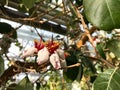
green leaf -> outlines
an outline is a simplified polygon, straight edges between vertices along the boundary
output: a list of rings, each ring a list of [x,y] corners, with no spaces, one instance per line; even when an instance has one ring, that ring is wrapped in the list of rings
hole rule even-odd
[[[83,0],[83,4],[85,12],[85,14],[90,23],[92,23],[92,24],[100,29],[107,30],[105,31],[110,31],[115,28],[119,28],[120,26],[120,8],[119,4],[120,6],[120,1],[118,0]]]
[[[15,29],[10,25],[10,24],[2,22],[0,22],[0,33],[4,34],[8,34],[9,33],[13,30]]]
[[[21,80],[15,88],[15,90],[34,90],[32,84],[29,80],[27,76]]]
[[[4,70],[4,60],[0,55],[0,76],[3,74]]]
[[[13,83],[9,85],[6,90],[14,90],[16,85],[18,84],[15,83]]]
[[[92,90],[120,90],[120,70],[117,68],[113,69],[109,69],[99,75],[95,81],[93,85]]]
[[[76,18],[77,16],[78,18],[77,13],[72,3],[70,3],[72,2],[68,0],[67,4],[68,4],[69,7],[72,14],[74,20]]]
[[[101,44],[97,44],[96,47],[99,53],[102,58],[106,59],[106,57],[102,47],[104,46]]]
[[[69,69],[67,69],[67,72],[64,72],[64,77],[69,82],[69,81],[74,81],[76,79],[79,73],[79,70],[80,68],[78,67],[69,68]],[[67,66],[75,64],[79,61],[77,60],[76,53],[73,52],[73,51],[69,51],[70,56],[66,58]],[[81,68],[82,68],[82,67]]]
[[[93,64],[93,63],[90,58],[89,58],[85,56],[81,56],[80,58],[82,63],[85,67],[87,67],[88,70],[93,73],[96,73],[96,70]]]
[[[78,82],[82,79],[83,73],[83,66],[81,64],[79,67],[79,71],[77,76],[76,79]]]
[[[20,12],[26,13],[27,11],[25,5],[21,4],[19,4],[18,9]]]
[[[113,52],[115,55],[116,56],[119,58],[120,58],[120,40],[111,40],[107,42],[107,48],[111,51],[109,52]]]
[[[24,5],[25,5],[27,9],[28,9],[32,8],[34,4],[36,1],[37,0],[22,0]]]
[[[80,6],[82,5],[83,0],[75,0],[77,5]]]

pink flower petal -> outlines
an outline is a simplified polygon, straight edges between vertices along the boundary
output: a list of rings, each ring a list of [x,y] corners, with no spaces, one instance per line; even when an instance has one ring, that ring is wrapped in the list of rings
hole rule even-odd
[[[22,55],[21,57],[23,58],[25,57],[32,56],[36,51],[37,53],[37,49],[35,47],[31,47],[27,49],[26,49]]]
[[[55,69],[60,69],[61,68],[60,61],[58,54],[56,52],[54,53],[50,56],[50,62]]]
[[[57,49],[56,52],[58,53],[60,60],[61,67],[62,67],[64,71],[67,71],[67,64],[66,63],[64,50],[60,49]]]
[[[44,48],[38,51],[38,58],[37,62],[39,65],[44,63],[48,61],[49,60],[49,56],[50,54],[47,48],[45,46]]]

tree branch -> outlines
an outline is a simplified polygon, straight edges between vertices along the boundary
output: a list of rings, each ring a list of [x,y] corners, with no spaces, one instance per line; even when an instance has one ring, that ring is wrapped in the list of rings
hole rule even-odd
[[[28,72],[33,71],[31,72],[35,71],[38,72],[42,72],[42,73],[46,72],[45,69],[46,71],[46,67],[51,63],[47,62],[41,65],[36,64],[38,63],[29,62],[25,62],[17,61],[13,62],[12,60],[11,64],[12,64],[9,68],[4,71],[4,72],[0,77],[0,85],[4,84],[5,83],[13,76],[20,73],[21,72]]]
[[[55,24],[48,22],[41,23],[40,20],[35,20],[32,18],[28,18],[29,16],[23,13],[17,12],[19,11],[14,11],[10,9],[6,8],[2,6],[0,6],[0,8],[3,14],[0,14],[0,17],[6,19],[21,23],[22,24],[28,25],[38,28],[43,29],[49,31],[50,31],[52,27],[53,32],[65,35],[67,33],[67,29],[63,27],[60,25]]]
[[[5,83],[13,76],[20,73],[21,72],[39,72],[46,73],[44,72],[49,71],[45,68],[49,65],[51,64],[48,62],[47,62],[41,65],[39,65],[36,63],[31,62],[27,62],[15,61],[16,62],[12,61],[11,62],[11,66],[7,69],[6,69],[2,75],[0,77],[0,85],[1,85]],[[65,67],[67,68],[71,68],[80,66],[80,63],[78,63]]]
[[[76,43],[77,48],[81,48],[81,45],[82,47],[85,43],[85,42],[89,40],[88,36],[86,35],[88,34],[84,34],[81,39],[77,42],[77,45]],[[89,31],[90,34],[92,34],[96,29],[97,28],[93,26]]]

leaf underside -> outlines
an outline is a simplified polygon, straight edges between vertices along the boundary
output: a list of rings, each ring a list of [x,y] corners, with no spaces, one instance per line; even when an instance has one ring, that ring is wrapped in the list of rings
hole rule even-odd
[[[113,69],[109,69],[99,75],[95,81],[93,85],[93,90],[120,90],[120,70],[117,68]]]
[[[111,40],[107,42],[107,48],[111,51],[109,52],[113,52],[117,57],[118,58],[120,58],[120,40]]]
[[[33,90],[33,88],[32,84],[29,80],[27,76],[21,80],[15,88],[15,90]]]
[[[118,0],[84,0],[83,5],[84,5],[85,13],[86,16],[89,22],[92,23],[92,24],[100,29],[108,31],[110,31],[115,28],[119,28],[120,26],[120,8],[119,4],[120,6],[120,1]]]

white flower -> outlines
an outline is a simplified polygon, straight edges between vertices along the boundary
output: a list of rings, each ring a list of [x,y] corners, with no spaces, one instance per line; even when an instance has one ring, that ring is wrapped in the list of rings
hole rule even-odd
[[[60,69],[61,67],[60,63],[60,59],[56,51],[55,53],[53,53],[50,57],[50,62],[55,69]]]
[[[67,66],[65,58],[64,60],[59,60],[62,62],[60,63],[62,68],[64,69],[62,70],[66,72],[67,70]]]
[[[64,50],[60,49],[57,49],[56,52],[58,53],[60,60],[61,67],[65,70],[63,71],[67,71],[67,67],[66,69],[67,66],[65,58]]]
[[[36,51],[37,53],[37,49],[35,47],[31,47],[27,49],[23,52],[23,53],[21,57],[23,58],[25,57],[32,56]]]
[[[47,48],[45,46],[43,49],[39,50],[38,54],[38,58],[37,62],[39,65],[44,63],[48,61],[49,60],[49,56],[50,54]]]
[[[57,49],[56,51],[61,59],[65,59],[64,50],[60,49]]]

